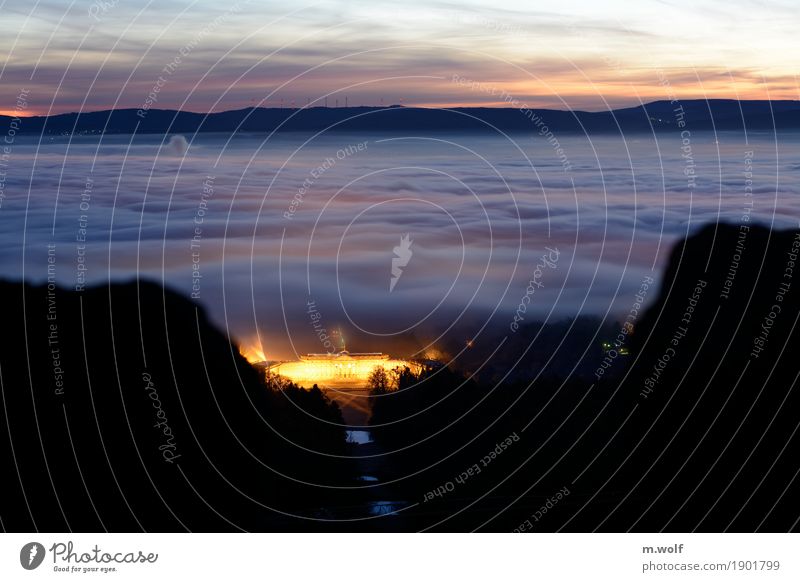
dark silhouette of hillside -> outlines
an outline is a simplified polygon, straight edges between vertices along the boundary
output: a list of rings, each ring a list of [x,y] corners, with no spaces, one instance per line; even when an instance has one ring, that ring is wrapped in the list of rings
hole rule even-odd
[[[229,340],[210,325],[202,309],[176,294],[149,283],[97,287],[80,293],[16,283],[2,283],[4,348],[0,353],[3,428],[0,438],[0,459],[5,477],[0,507],[3,528],[10,531],[201,531],[314,529],[314,522],[284,516],[280,512],[313,517],[321,506],[344,501],[320,485],[351,484],[349,464],[324,455],[346,455],[345,432],[331,423],[342,423],[338,408],[318,392],[289,387],[279,392],[266,389],[262,377],[241,357]]]
[[[635,330],[621,374],[600,381],[543,373],[536,381],[479,385],[451,372],[407,383],[396,392],[374,400],[373,433],[391,455],[391,464],[405,497],[419,503],[405,517],[418,529],[454,530],[611,531],[796,531],[800,512],[793,501],[798,494],[800,401],[796,384],[800,368],[797,324],[800,302],[794,253],[800,251],[800,232],[771,232],[761,227],[708,226],[674,248],[659,297]],[[513,433],[521,437],[484,465],[486,456]],[[553,505],[553,497],[565,488],[570,492]],[[449,482],[453,488],[429,495]],[[764,325],[770,330],[763,342]]]
[[[15,126],[15,133],[59,135],[94,133],[128,134],[137,133],[157,133],[311,131],[465,131],[480,132],[500,130],[506,132],[601,132],[675,130],[680,120],[693,130],[709,129],[724,130],[765,130],[800,128],[800,101],[744,101],[717,99],[713,100],[684,100],[676,103],[657,101],[635,107],[596,112],[541,109],[528,110],[522,107],[493,108],[469,107],[447,109],[404,107],[367,107],[251,108],[206,114],[183,111],[151,109],[145,112],[134,109],[126,109],[27,117]],[[0,129],[8,127],[13,118],[0,115]]]
[[[5,478],[0,516],[5,530],[250,530],[629,531],[785,531],[798,529],[800,397],[797,392],[800,300],[796,275],[800,231],[775,232],[762,228],[712,224],[675,246],[658,296],[630,336],[630,354],[600,380],[583,373],[571,374],[560,355],[551,371],[536,352],[522,357],[523,375],[498,384],[497,369],[478,381],[446,367],[431,367],[418,378],[405,372],[396,387],[374,394],[371,422],[374,444],[346,444],[339,411],[319,390],[270,389],[223,335],[210,326],[197,306],[155,285],[113,285],[75,293],[11,283],[0,283],[6,338],[0,357],[3,429],[0,433],[0,456]],[[592,370],[604,353],[591,348],[576,370]],[[377,507],[402,508],[398,516],[361,520]],[[581,342],[569,340],[563,348],[579,360]],[[560,340],[557,325],[540,336],[550,343]],[[372,481],[356,481],[354,471],[367,468]],[[584,320],[576,327],[577,338],[589,338]],[[162,420],[169,423],[172,439],[156,426]],[[311,519],[290,518],[272,509]]]
[[[674,249],[659,300],[648,312],[633,345],[638,359],[622,389],[638,406],[635,422],[618,438],[640,445],[609,485],[630,487],[641,480],[635,491],[637,499],[622,499],[616,527],[687,529],[743,531],[784,531],[798,528],[799,510],[794,502],[799,490],[800,451],[796,432],[800,423],[800,396],[797,385],[800,362],[796,356],[800,347],[797,322],[800,311],[800,256],[800,231],[775,231],[743,226],[708,226]]]

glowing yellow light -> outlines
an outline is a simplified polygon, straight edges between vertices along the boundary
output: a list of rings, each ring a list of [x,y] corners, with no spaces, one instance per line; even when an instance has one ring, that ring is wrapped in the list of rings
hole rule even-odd
[[[266,361],[267,358],[260,343],[257,340],[246,345],[240,345],[239,350],[240,354],[251,363],[258,363]]]
[[[305,356],[301,356],[300,360],[277,363],[269,367],[269,373],[282,376],[301,386],[309,387],[315,384],[322,388],[328,387],[335,388],[363,388],[367,386],[370,374],[378,367],[383,369],[388,373],[398,368],[408,368],[413,372],[418,374],[421,370],[421,365],[412,361],[392,359],[386,354],[373,353],[363,354],[343,352],[336,354],[309,354]]]

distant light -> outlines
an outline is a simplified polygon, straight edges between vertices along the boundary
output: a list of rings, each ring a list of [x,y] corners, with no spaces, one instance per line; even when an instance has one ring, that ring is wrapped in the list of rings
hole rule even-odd
[[[606,341],[602,341],[601,345],[605,353],[606,352],[611,351],[614,347],[613,343]],[[624,346],[619,346],[616,350],[617,354],[625,356],[629,355],[630,353],[628,348]]]
[[[239,352],[250,364],[259,363],[267,361],[267,358],[263,349],[263,348],[258,341],[254,341],[249,346],[239,345]]]

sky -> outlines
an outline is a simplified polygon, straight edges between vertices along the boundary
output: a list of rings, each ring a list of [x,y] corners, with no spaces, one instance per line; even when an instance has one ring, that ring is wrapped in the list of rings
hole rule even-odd
[[[268,1],[23,0],[0,0],[0,113],[25,115],[142,107],[152,93],[151,107],[205,112],[260,106],[338,105],[501,106],[511,97],[531,107],[601,110],[676,96],[684,98],[799,99],[795,43],[797,17],[794,2],[722,1],[562,1],[557,3],[524,1],[413,1],[284,2]],[[27,90],[23,108],[16,97]]]

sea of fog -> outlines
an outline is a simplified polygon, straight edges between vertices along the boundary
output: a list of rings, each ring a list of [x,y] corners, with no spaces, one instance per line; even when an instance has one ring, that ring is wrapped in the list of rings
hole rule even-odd
[[[800,134],[678,132],[659,135],[556,136],[558,143],[538,135],[408,134],[323,134],[139,136],[18,137],[5,149],[0,170],[1,276],[43,283],[50,273],[62,286],[73,289],[110,279],[125,281],[137,276],[163,283],[204,305],[213,321],[251,349],[259,338],[267,359],[288,358],[293,352],[326,351],[325,335],[341,328],[352,352],[384,349],[400,336],[429,342],[446,333],[478,338],[486,326],[515,333],[513,324],[587,314],[614,319],[627,313],[643,280],[652,276],[651,300],[674,241],[704,224],[721,220],[738,224],[748,219],[783,228],[797,226],[800,209]]]

